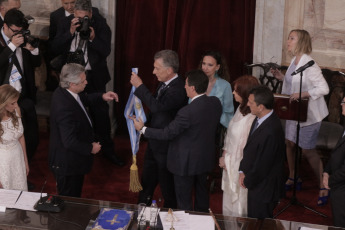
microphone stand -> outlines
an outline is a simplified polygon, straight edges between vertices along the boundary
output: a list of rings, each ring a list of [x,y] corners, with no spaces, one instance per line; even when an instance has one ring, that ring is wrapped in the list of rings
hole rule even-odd
[[[327,218],[327,216],[326,215],[311,208],[298,201],[297,197],[296,196],[296,190],[298,179],[298,174],[297,170],[300,168],[296,165],[298,165],[300,156],[299,143],[300,120],[301,106],[302,99],[301,95],[302,91],[302,83],[303,71],[301,71],[300,74],[300,80],[299,97],[299,101],[297,119],[297,123],[295,152],[295,156],[294,163],[295,161],[294,170],[294,177],[293,190],[293,194],[289,202],[286,207],[285,207],[276,214],[273,218],[275,218],[286,210],[291,206],[293,205],[297,205],[309,210],[323,217]]]

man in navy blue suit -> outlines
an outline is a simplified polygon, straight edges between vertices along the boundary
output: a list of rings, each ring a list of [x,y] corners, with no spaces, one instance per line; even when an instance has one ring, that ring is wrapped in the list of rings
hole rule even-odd
[[[185,210],[193,210],[203,212],[208,212],[209,204],[209,197],[207,185],[207,179],[208,173],[212,171],[215,163],[215,139],[216,129],[219,122],[222,111],[221,103],[217,97],[209,96],[205,94],[209,82],[208,78],[202,70],[196,70],[186,73],[187,78],[185,84],[186,95],[191,99],[191,103],[180,109],[177,114],[174,120],[169,123],[164,129],[158,128],[145,127],[142,121],[133,118],[136,130],[141,130],[146,138],[161,140],[170,140],[167,159],[167,165],[168,169],[174,176],[174,181],[177,203],[177,208]],[[193,206],[192,193],[194,188],[195,196],[194,209]]]
[[[161,50],[154,55],[154,68],[153,72],[160,83],[156,91],[153,95],[144,84],[139,76],[133,73],[131,77],[131,84],[136,87],[135,94],[149,109],[150,113],[147,115],[150,126],[156,128],[163,128],[169,124],[175,117],[178,110],[187,104],[187,100],[186,93],[184,89],[184,82],[182,78],[178,76],[179,62],[178,55],[175,51],[169,50]],[[173,179],[173,175],[167,170],[167,158],[169,142],[165,140],[160,140],[148,139],[148,144],[145,155],[142,179],[143,190],[139,194],[139,203],[150,203],[156,187],[159,184],[163,195],[165,208],[176,208],[177,205]]]
[[[274,99],[273,94],[267,86],[258,86],[251,90],[248,100],[248,104],[252,114],[257,116],[252,125],[248,139],[243,151],[243,158],[240,164],[239,171],[239,182],[242,187],[248,189],[248,217],[263,219],[273,217],[273,210],[279,200],[283,195],[283,170],[285,155],[285,141],[284,132],[279,118],[273,110]]]
[[[82,191],[84,176],[91,170],[93,161],[93,155],[98,153],[101,149],[101,145],[98,141],[94,133],[92,120],[84,106],[105,101],[118,100],[118,96],[114,92],[85,94],[82,93],[88,83],[86,76],[84,67],[78,64],[71,63],[65,65],[62,69],[60,76],[60,86],[55,90],[52,99],[50,126],[49,166],[53,173],[57,182],[57,190],[59,195],[67,196],[80,197]]]

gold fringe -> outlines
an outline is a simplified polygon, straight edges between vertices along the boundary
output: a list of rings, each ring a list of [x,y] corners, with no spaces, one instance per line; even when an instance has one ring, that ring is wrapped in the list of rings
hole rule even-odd
[[[133,155],[133,162],[130,168],[130,182],[129,191],[136,192],[138,192],[142,190],[142,187],[139,180],[138,172],[138,168],[136,162],[136,157],[137,156]]]

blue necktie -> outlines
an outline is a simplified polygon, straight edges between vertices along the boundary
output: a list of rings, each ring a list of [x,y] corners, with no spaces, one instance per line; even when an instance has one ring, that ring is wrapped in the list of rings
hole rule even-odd
[[[255,122],[254,120],[255,123],[253,129],[252,128],[251,135],[252,135],[257,128],[259,123],[258,122],[258,118],[255,118]]]

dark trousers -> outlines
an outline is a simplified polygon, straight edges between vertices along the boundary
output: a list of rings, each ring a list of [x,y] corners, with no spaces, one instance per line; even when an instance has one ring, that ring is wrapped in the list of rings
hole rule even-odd
[[[331,205],[332,209],[333,221],[334,226],[339,227],[345,228],[345,211],[344,207],[345,203],[345,191],[344,193],[343,189],[334,189],[333,191],[332,189],[331,200]]]
[[[57,187],[58,195],[65,196],[77,197],[81,197],[82,190],[84,179],[84,175],[70,175],[68,176],[64,175],[60,175],[56,173],[54,173],[55,178],[57,183]]]
[[[36,112],[34,103],[31,99],[25,98],[21,98],[18,100],[18,104],[21,110],[22,121],[24,130],[24,134],[26,146],[28,161],[31,161],[37,148],[39,140],[38,124]]]
[[[145,155],[143,172],[142,177],[142,182],[143,190],[139,194],[139,203],[145,203],[149,204],[153,196],[155,189],[159,183],[164,200],[164,207],[169,208],[176,209],[177,205],[175,192],[173,175],[167,170],[166,163],[166,156],[161,156],[159,160],[155,158],[149,144],[148,146]]]
[[[192,192],[194,187],[195,192],[194,211],[204,212],[208,212],[209,206],[209,193],[207,185],[207,179],[208,173],[204,173],[199,175],[187,176],[182,176],[174,175],[175,191],[176,191],[177,205],[179,209],[193,211],[193,207]]]
[[[269,218],[273,218],[273,211],[275,207],[277,204],[277,202],[273,202],[265,203],[267,202],[262,202],[260,198],[256,196],[256,193],[254,193],[249,190],[248,191],[248,217],[262,219]]]

